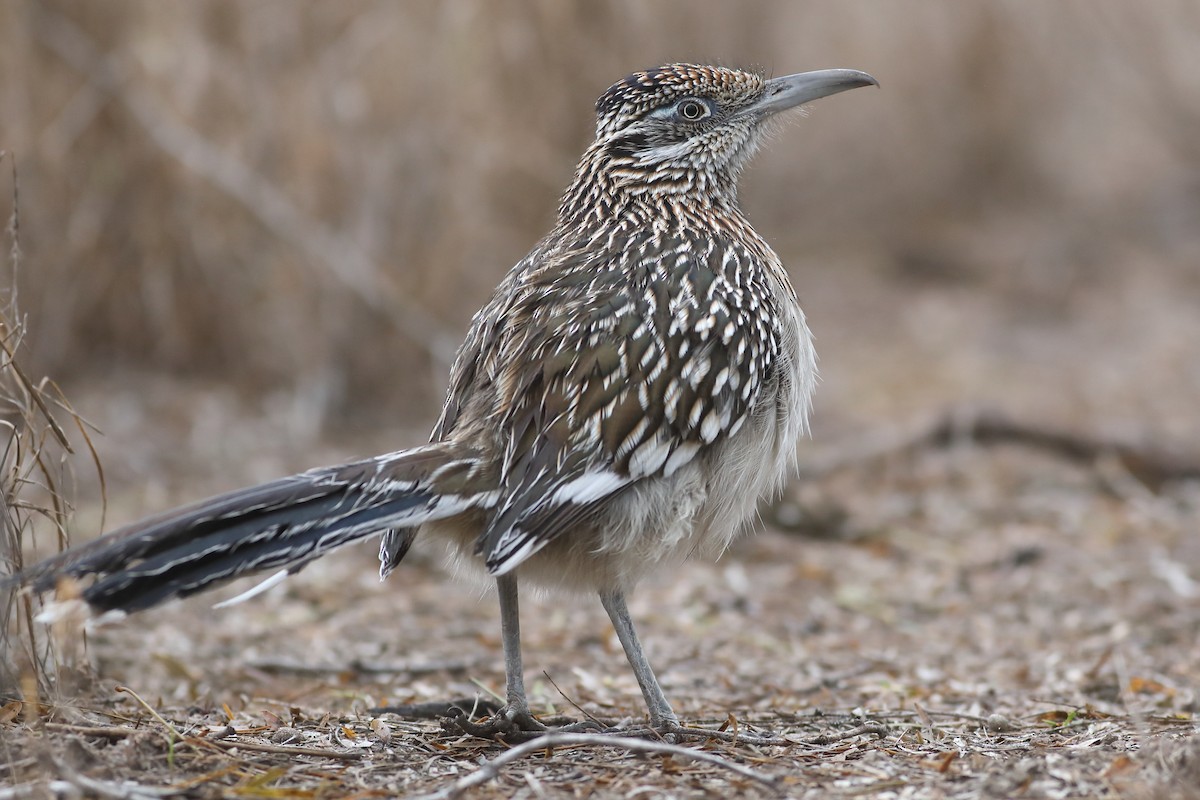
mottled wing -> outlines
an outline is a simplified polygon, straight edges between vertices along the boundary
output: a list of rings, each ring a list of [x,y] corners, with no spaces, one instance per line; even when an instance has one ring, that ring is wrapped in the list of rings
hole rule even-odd
[[[474,315],[468,333],[458,351],[449,378],[447,392],[442,411],[431,435],[432,442],[447,439],[456,428],[462,415],[490,416],[496,405],[497,398],[492,383],[494,376],[487,371],[499,341],[505,338],[505,330],[512,331],[512,307],[517,297],[517,287],[535,264],[542,260],[549,240],[544,239],[506,274],[487,303]],[[468,412],[467,406],[474,407]]]
[[[474,315],[469,331],[458,351],[449,377],[448,388],[441,413],[431,435],[431,442],[445,441],[455,429],[468,406],[489,408],[494,405],[494,393],[489,378],[481,373],[485,353],[498,336],[507,314],[507,308],[512,297],[512,286],[539,252],[540,245],[511,270],[495,290],[490,301]],[[384,580],[398,566],[416,539],[418,527],[389,529],[382,534],[378,555],[380,576]],[[475,476],[480,486],[494,481],[493,476]]]
[[[672,474],[736,431],[745,420],[781,351],[766,274],[755,268],[755,256],[729,239],[645,234],[633,236],[619,252],[569,253],[522,277],[509,311],[509,323],[487,359],[500,403],[499,428],[506,438],[500,494],[491,522],[477,544],[491,572],[503,574],[559,535],[591,517],[603,503],[646,478]]]

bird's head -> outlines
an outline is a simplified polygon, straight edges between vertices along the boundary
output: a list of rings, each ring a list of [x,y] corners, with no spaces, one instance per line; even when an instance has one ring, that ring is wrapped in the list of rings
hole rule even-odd
[[[734,192],[739,171],[757,149],[770,123],[779,113],[827,96],[860,86],[877,85],[877,80],[863,72],[845,69],[822,70],[772,78],[757,73],[730,68],[687,64],[672,64],[633,73],[610,87],[596,102],[597,124],[596,139],[579,167],[575,189],[586,183],[598,184],[610,192]]]

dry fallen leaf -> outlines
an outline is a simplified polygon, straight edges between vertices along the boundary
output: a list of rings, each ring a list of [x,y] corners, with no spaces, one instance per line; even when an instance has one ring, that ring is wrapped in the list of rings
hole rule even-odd
[[[20,714],[24,704],[18,700],[13,700],[0,707],[0,724],[6,724],[16,719]]]

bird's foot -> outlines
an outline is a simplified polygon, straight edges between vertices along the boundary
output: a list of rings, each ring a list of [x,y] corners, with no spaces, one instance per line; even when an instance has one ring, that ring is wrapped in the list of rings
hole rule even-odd
[[[789,741],[774,733],[725,727],[715,728],[683,725],[675,715],[655,715],[645,724],[631,723],[628,719],[621,723],[613,724],[594,718],[574,721],[564,716],[549,717],[539,720],[526,708],[503,706],[480,722],[474,722],[463,707],[467,704],[446,706],[430,704],[431,708],[438,707],[445,710],[441,715],[443,730],[456,735],[465,734],[470,736],[516,744],[528,741],[548,733],[587,733],[655,739],[674,744],[697,740],[720,741],[732,744],[761,745],[787,745]],[[477,704],[476,709],[488,708]],[[394,709],[378,709],[389,712]]]
[[[660,715],[651,714],[647,735],[657,738],[669,743],[677,743],[680,739],[680,733],[686,730],[674,714]]]
[[[592,718],[574,722],[564,717],[547,718],[547,723],[535,718],[529,710],[506,706],[480,722],[473,722],[461,708],[454,706],[442,720],[443,729],[454,734],[461,734],[513,744],[526,742],[548,733],[586,733],[656,739],[672,744],[698,740],[716,740],[732,744],[761,745],[788,745],[787,740],[775,735],[736,729],[684,726],[675,715],[654,717],[644,726],[626,722],[614,725]]]
[[[535,718],[528,709],[511,705],[504,707],[480,723],[474,723],[461,708],[453,707],[443,721],[443,728],[449,732],[462,733],[480,738],[493,739],[511,743],[523,742],[543,734],[548,730],[547,726]]]

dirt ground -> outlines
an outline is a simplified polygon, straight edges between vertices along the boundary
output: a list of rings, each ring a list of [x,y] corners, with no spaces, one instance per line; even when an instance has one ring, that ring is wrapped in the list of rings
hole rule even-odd
[[[771,780],[770,787],[716,765],[596,744],[530,753],[467,793],[472,797],[973,797],[1200,797],[1200,746],[1196,721],[1200,665],[1197,511],[1200,488],[1194,480],[1147,487],[1112,457],[1074,463],[1051,449],[960,441],[893,451],[879,443],[940,412],[948,368],[933,352],[954,341],[955,370],[981,377],[977,393],[1018,420],[1182,450],[1197,439],[1191,405],[1197,376],[1180,335],[1195,343],[1194,292],[1185,271],[1111,277],[1073,298],[1070,313],[1017,326],[1032,313],[1019,302],[996,302],[996,292],[884,282],[835,309],[834,284],[863,278],[846,255],[836,269],[811,274],[803,291],[822,342],[825,371],[813,442],[800,455],[809,474],[764,512],[764,531],[740,541],[720,563],[691,563],[640,588],[631,605],[666,691],[688,724],[787,738],[784,745],[683,742]],[[108,792],[128,781],[192,797],[454,796],[454,785],[508,748],[446,732],[438,722],[371,713],[374,707],[485,696],[504,689],[498,625],[490,591],[453,577],[434,548],[420,549],[383,585],[378,583],[370,546],[331,556],[253,602],[213,612],[213,597],[195,598],[92,633],[81,655],[77,633],[61,641],[61,659],[91,666],[73,678],[67,669],[50,714],[29,725],[10,720],[2,727],[6,780],[22,786],[39,777],[102,781]],[[379,448],[379,439],[287,447],[278,417],[249,413],[220,393],[143,381],[99,388],[76,402],[106,421],[111,521],[272,474]],[[637,721],[643,710],[638,689],[599,604],[590,598],[527,597],[523,606],[526,670],[537,714]],[[169,420],[172,405],[194,409],[174,448],[144,440],[136,393],[146,415]],[[887,333],[920,330],[918,323],[938,326],[939,337]],[[398,446],[421,438],[412,428],[394,431]],[[204,436],[216,420],[226,436]],[[169,745],[168,722],[183,739]]]

